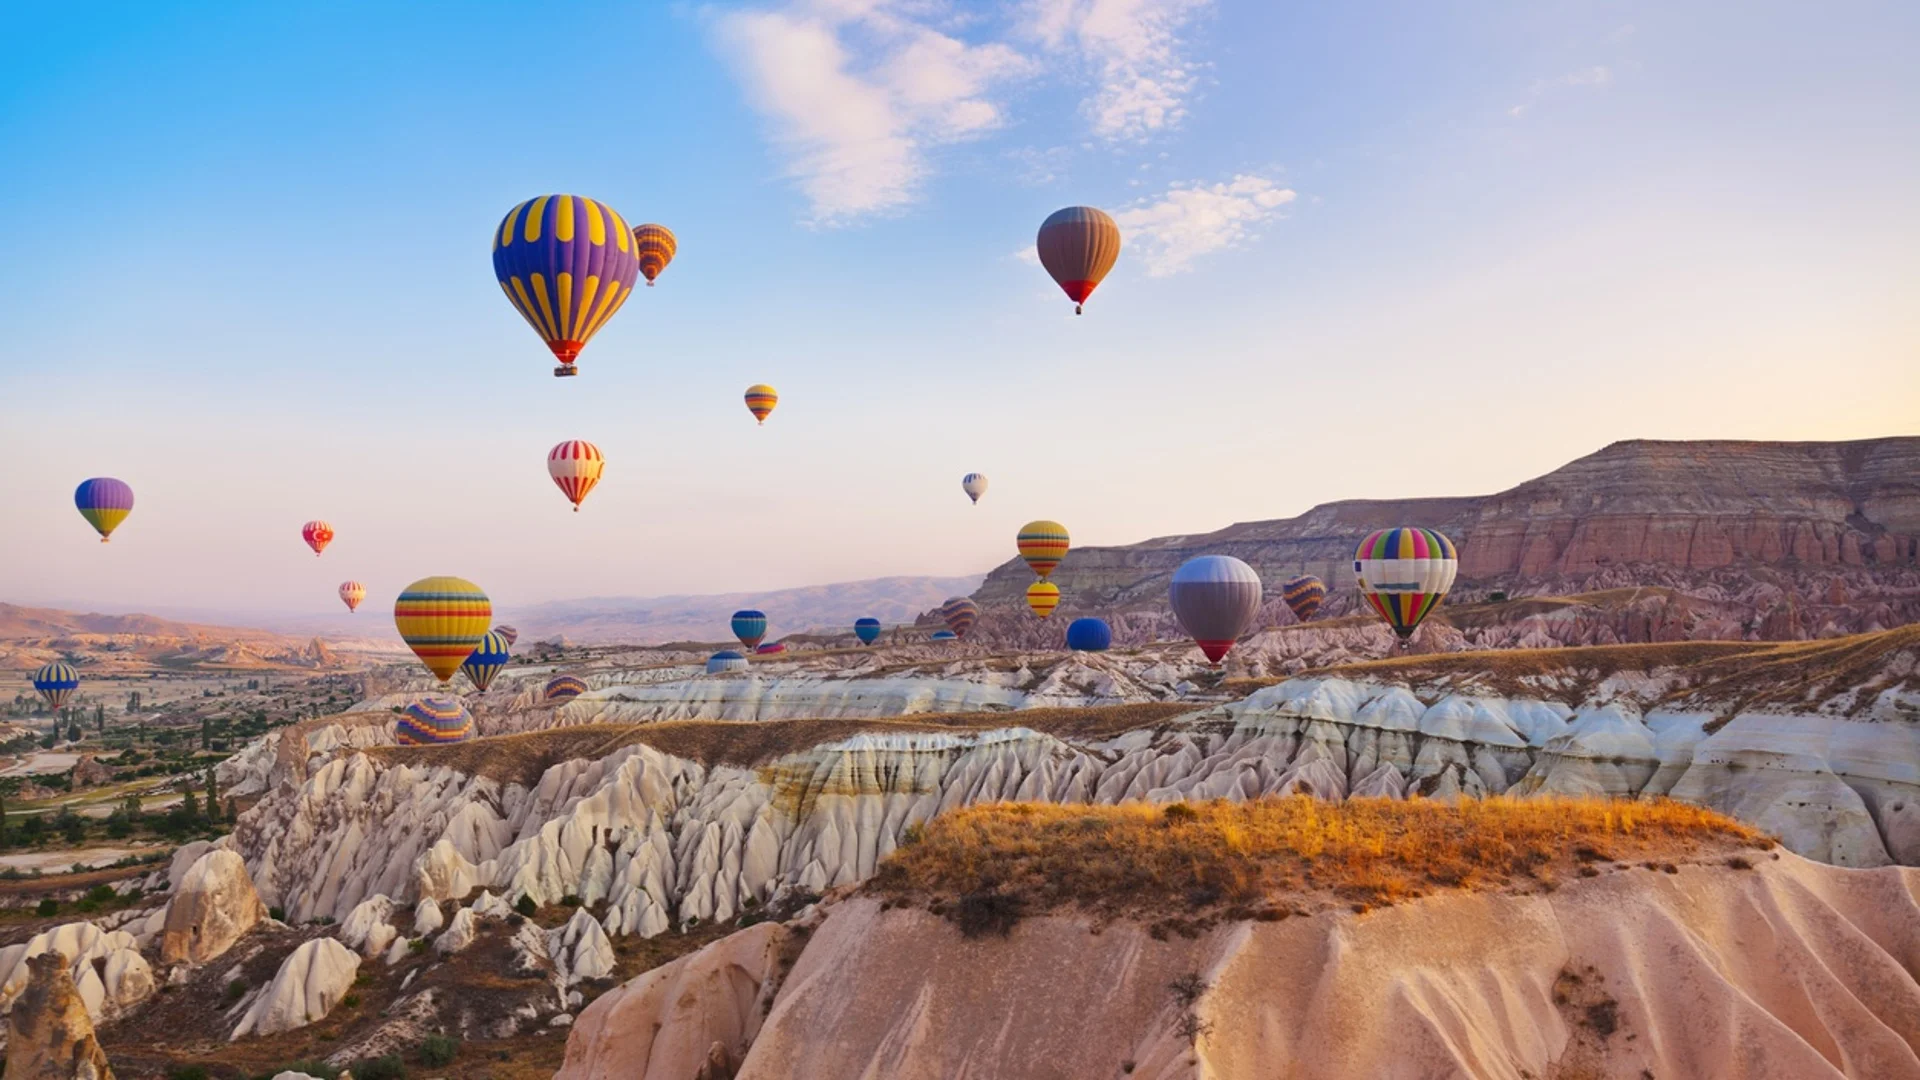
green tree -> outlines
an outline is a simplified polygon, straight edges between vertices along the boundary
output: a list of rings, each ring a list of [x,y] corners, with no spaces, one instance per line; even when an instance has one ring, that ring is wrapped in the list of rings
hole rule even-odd
[[[140,692],[136,690],[130,692],[125,711],[130,714],[140,711],[142,698]]]
[[[194,788],[190,785],[185,789],[182,804],[182,815],[188,822],[196,822],[200,820],[201,814],[198,797]]]
[[[69,742],[78,742],[84,738],[84,733],[78,720],[76,719],[70,721],[67,728],[66,737]]]
[[[216,770],[215,766],[209,765],[205,770],[206,800],[207,816],[210,821],[216,822],[220,820],[220,805],[218,794]]]
[[[200,750],[208,750],[211,734],[211,717],[203,717],[201,722],[200,741]]]
[[[97,730],[104,736],[106,720],[106,712],[104,704],[97,704],[95,710],[95,721]]]

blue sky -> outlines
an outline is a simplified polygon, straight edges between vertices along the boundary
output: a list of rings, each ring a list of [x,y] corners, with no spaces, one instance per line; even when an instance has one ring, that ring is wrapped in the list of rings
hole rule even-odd
[[[797,0],[755,5],[111,5],[13,13],[25,49],[0,74],[0,189],[12,210],[0,280],[0,451],[0,598],[100,606],[324,613],[344,576],[368,582],[373,609],[415,576],[456,572],[511,604],[586,595],[752,590],[892,574],[973,572],[1009,557],[1020,522],[1054,516],[1082,543],[1118,543],[1293,513],[1330,499],[1499,490],[1622,437],[1849,438],[1920,431],[1920,127],[1920,9],[1906,3],[1404,3],[1317,5],[1194,0],[1050,0],[981,5],[917,0]],[[486,239],[508,207],[549,190],[587,194],[679,233],[680,257],[594,340],[567,381],[493,284]],[[1113,211],[1128,237],[1120,263],[1080,318],[1026,254],[1045,214],[1078,202]],[[140,503],[112,546],[94,544],[69,502],[74,483],[101,473],[129,480]],[[544,475],[545,449],[577,436],[609,455],[607,478],[576,516]],[[781,409],[756,429],[738,395],[756,380],[781,388]],[[296,535],[308,517],[332,519],[341,538],[316,562]],[[994,481],[978,509],[958,489],[969,469]]]

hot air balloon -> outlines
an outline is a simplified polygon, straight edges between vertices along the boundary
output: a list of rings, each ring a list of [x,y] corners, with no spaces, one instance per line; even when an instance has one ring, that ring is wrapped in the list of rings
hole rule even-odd
[[[872,645],[881,635],[882,625],[878,619],[869,617],[865,617],[855,620],[854,631],[861,644]]]
[[[677,241],[674,235],[667,227],[656,224],[643,224],[633,230],[639,262],[639,270],[649,287],[653,286],[657,277],[672,260],[677,250]]]
[[[764,643],[755,648],[756,655],[777,655],[784,654],[788,651],[785,643],[781,642]]]
[[[955,597],[948,599],[939,611],[944,621],[957,638],[963,639],[977,621],[979,614],[978,605],[968,597]]]
[[[1068,627],[1066,635],[1066,643],[1069,649],[1075,651],[1106,651],[1111,645],[1112,637],[1110,628],[1104,620],[1092,617],[1083,617],[1074,620]]]
[[[318,557],[333,540],[335,533],[331,525],[325,521],[315,519],[304,524],[301,531],[302,538]]]
[[[1026,602],[1035,615],[1043,620],[1050,616],[1060,603],[1060,591],[1058,586],[1048,581],[1043,580],[1032,583],[1026,590]]]
[[[954,632],[950,630],[937,630],[929,636],[929,641],[940,642],[954,641],[958,639],[958,635]]]
[[[1318,577],[1311,575],[1300,575],[1288,579],[1282,586],[1282,598],[1298,620],[1303,623],[1312,619],[1319,612],[1327,593],[1326,585]]]
[[[495,677],[510,661],[509,644],[496,630],[485,634],[481,642],[462,664],[460,669],[468,678],[477,690],[483,693],[488,690]]]
[[[963,477],[962,484],[963,490],[969,497],[972,503],[977,505],[979,499],[988,489],[988,479],[984,474],[976,473],[968,473]]]
[[[1457,551],[1450,539],[1432,529],[1404,527],[1374,531],[1364,539],[1356,551],[1354,565],[1359,591],[1392,628],[1404,649],[1420,623],[1441,604],[1457,575]]]
[[[744,396],[746,405],[761,425],[778,404],[778,394],[772,386],[764,384],[755,384],[746,390]]]
[[[493,236],[493,263],[497,279],[510,302],[548,346],[560,365],[553,370],[556,377],[578,374],[574,362],[586,344],[627,300],[640,273],[635,240],[623,218],[605,204],[577,195],[544,195],[513,207]]]
[[[354,612],[363,600],[366,594],[366,587],[358,581],[345,581],[338,587],[338,595],[348,608],[350,612]]]
[[[416,700],[404,709],[396,722],[396,741],[403,746],[443,745],[465,741],[474,735],[473,716],[461,702],[451,696],[432,694]]]
[[[102,544],[109,542],[110,535],[130,513],[133,507],[133,493],[128,485],[118,479],[99,477],[85,480],[75,489],[75,504],[81,514],[100,535]]]
[[[51,710],[57,711],[63,707],[77,688],[80,680],[77,671],[72,665],[61,662],[53,662],[42,666],[36,670],[32,678],[32,684]]]
[[[722,650],[711,655],[705,664],[705,673],[710,675],[749,670],[750,662],[742,653],[732,650]]]
[[[586,683],[580,678],[570,675],[558,675],[549,680],[543,688],[543,701],[549,704],[556,704],[568,701],[586,692],[588,688]]]
[[[582,440],[567,440],[556,445],[549,453],[547,464],[550,476],[563,493],[573,504],[574,512],[579,512],[580,504],[600,480],[604,466],[604,457],[596,445]]]
[[[1058,210],[1047,218],[1040,227],[1036,244],[1041,263],[1076,306],[1076,314],[1080,314],[1084,302],[1113,266],[1122,247],[1119,227],[1108,214],[1093,207],[1077,206]]]
[[[731,630],[744,646],[750,649],[755,648],[765,637],[768,625],[767,617],[762,611],[746,609],[735,612],[731,618]]]
[[[441,683],[446,684],[487,634],[492,612],[490,600],[478,586],[455,576],[432,576],[412,583],[396,598],[394,618],[401,637]]]
[[[504,624],[494,627],[493,632],[498,634],[505,640],[509,647],[517,642],[518,633],[517,628]]]
[[[1063,524],[1048,520],[1034,520],[1022,527],[1017,536],[1018,552],[1033,572],[1044,581],[1056,567],[1069,550],[1069,536]]]
[[[1212,664],[1216,665],[1251,623],[1261,603],[1262,589],[1259,577],[1251,567],[1236,558],[1217,555],[1206,555],[1189,559],[1178,568],[1171,581],[1169,595],[1171,605],[1179,621]]]

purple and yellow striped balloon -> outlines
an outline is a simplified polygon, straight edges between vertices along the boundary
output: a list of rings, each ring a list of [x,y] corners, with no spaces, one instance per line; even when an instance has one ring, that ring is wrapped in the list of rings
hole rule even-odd
[[[131,512],[134,504],[133,493],[129,485],[115,478],[98,477],[85,480],[75,490],[75,504],[80,513],[100,534],[102,543],[108,543],[111,534]]]
[[[590,339],[628,300],[641,270],[637,242],[623,218],[606,204],[581,196],[558,194],[533,198],[513,208],[494,233],[493,261],[497,279],[509,300],[560,361],[556,376],[576,375],[575,360]]]

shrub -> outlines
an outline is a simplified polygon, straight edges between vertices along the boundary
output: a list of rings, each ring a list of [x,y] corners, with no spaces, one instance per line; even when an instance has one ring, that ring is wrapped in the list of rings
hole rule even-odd
[[[237,1001],[245,994],[249,987],[246,981],[241,978],[235,978],[228,983],[225,989],[225,1000],[230,1003]]]
[[[578,896],[573,894],[569,894],[562,897],[561,905],[572,908],[579,908],[582,904],[582,899]]]
[[[118,898],[114,889],[108,885],[102,884],[94,886],[87,891],[85,899],[99,903],[112,902]]]
[[[417,1047],[417,1055],[423,1064],[436,1067],[448,1065],[457,1057],[460,1047],[460,1039],[442,1034],[434,1034],[426,1037]]]
[[[1184,802],[1174,802],[1166,805],[1163,811],[1163,820],[1169,825],[1194,822],[1198,820],[1199,814],[1192,806]]]
[[[997,888],[991,888],[964,894],[957,901],[954,918],[964,936],[970,938],[996,933],[1005,937],[1020,920],[1023,906],[1019,897],[1001,891]]]
[[[361,999],[358,994],[348,993],[341,1000],[341,1005],[349,1009],[358,1007],[361,1003]]]
[[[41,917],[50,917],[56,915],[59,910],[59,903],[56,899],[49,897],[41,899],[36,908],[36,914]]]
[[[524,894],[514,903],[514,910],[525,916],[531,917],[536,914],[538,909],[536,904],[529,895]]]
[[[403,1061],[399,1055],[388,1055],[378,1058],[364,1059],[353,1064],[349,1070],[357,1080],[406,1080],[407,1072]]]
[[[424,953],[427,949],[429,944],[426,938],[422,937],[409,939],[408,946],[409,953]]]
[[[279,906],[269,906],[268,911],[269,917],[276,921],[284,922],[286,918],[285,912],[283,908]]]

